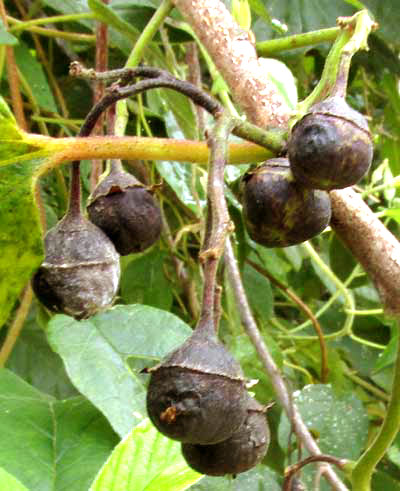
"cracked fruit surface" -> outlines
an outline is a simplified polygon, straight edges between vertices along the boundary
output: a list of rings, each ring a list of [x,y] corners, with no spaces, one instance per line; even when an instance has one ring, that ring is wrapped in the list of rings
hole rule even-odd
[[[270,433],[264,409],[257,401],[248,396],[248,406],[246,419],[239,429],[235,431],[229,439],[214,445],[195,445],[187,443],[182,443],[182,453],[189,466],[198,472],[212,476],[221,476],[227,474],[235,475],[250,469],[262,460],[268,449],[270,438]]]
[[[46,257],[32,279],[32,287],[37,297],[48,309],[69,315],[79,319],[88,317],[111,305],[118,289],[120,274],[119,256],[110,240],[100,229],[80,214],[67,214],[59,223],[46,234],[45,239]]]
[[[242,424],[247,414],[247,392],[240,366],[216,337],[213,326],[202,326],[201,321],[191,337],[180,347],[169,355],[161,364],[150,370],[151,376],[147,394],[147,408],[150,419],[160,432],[170,438],[183,442],[207,444],[220,442],[230,437]]]
[[[256,242],[267,247],[285,247],[298,244],[311,238],[323,231],[329,223],[331,215],[331,205],[329,195],[324,191],[307,189],[295,180],[291,171],[288,160],[284,158],[276,158],[269,160],[260,166],[244,175],[241,184],[241,199],[243,207],[243,216],[245,225],[250,237]]]
[[[141,252],[155,243],[160,237],[162,226],[161,210],[151,192],[133,176],[123,170],[118,172],[112,172],[101,181],[91,195],[87,209],[88,215],[91,221],[104,231],[113,243],[119,254],[124,255],[137,252]]]
[[[366,174],[372,161],[373,149],[371,137],[366,120],[362,115],[350,107],[342,97],[331,97],[312,106],[309,113],[304,116],[293,128],[288,146],[288,155],[293,174],[298,181],[310,188],[327,190],[344,188],[355,184]]]

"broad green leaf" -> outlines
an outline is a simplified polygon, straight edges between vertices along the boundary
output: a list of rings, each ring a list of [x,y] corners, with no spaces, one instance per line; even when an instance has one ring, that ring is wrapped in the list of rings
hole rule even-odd
[[[287,25],[287,31],[285,35],[301,33],[335,26],[337,17],[351,15],[357,10],[347,4],[342,0],[309,0],[305,2],[301,0],[271,0],[266,3],[268,12],[272,19],[276,19],[283,25]],[[277,36],[276,30],[271,26],[262,21],[255,24],[254,29],[256,34],[257,40],[269,39]]]
[[[206,204],[204,192],[199,183],[199,171],[193,168],[196,167],[179,162],[169,161],[157,161],[156,164],[157,170],[165,181],[168,183],[179,199],[179,200],[197,215],[200,215],[199,204],[202,208]],[[200,203],[198,204],[194,196],[192,189],[193,185],[193,180],[200,195]]]
[[[280,93],[289,110],[295,110],[298,101],[296,81],[290,69],[282,62],[278,60],[270,58],[261,58],[260,56],[259,60],[266,75],[275,86],[278,93]]]
[[[28,84],[37,103],[40,108],[52,112],[56,112],[57,108],[49,85],[42,66],[31,53],[26,43],[20,42],[20,44],[14,48],[14,52],[17,65],[25,80]]]
[[[246,472],[240,474],[234,479],[227,477],[205,477],[189,489],[192,491],[280,491],[282,488],[276,473],[264,465],[259,464],[254,468]]]
[[[122,306],[120,305],[85,320],[79,321],[64,315],[56,315],[48,324],[48,338],[52,347],[63,359],[68,374],[75,387],[102,411],[118,434],[124,436],[139,422],[145,417],[145,382],[144,377],[133,371],[129,366],[129,361],[140,360],[141,366],[152,366],[164,356],[183,342],[192,331],[185,323],[172,314],[149,306],[135,305]]]
[[[17,38],[7,31],[2,20],[0,20],[0,45],[15,45],[19,42]]]
[[[138,36],[138,31],[134,28],[127,22],[120,17],[113,9],[102,2],[102,0],[88,0],[88,5],[91,10],[96,14],[101,21],[115,28],[121,33],[129,38],[134,42],[135,42]]]
[[[181,446],[178,442],[168,439],[158,432],[148,419],[146,419],[133,429],[115,449],[90,488],[91,491],[183,491],[200,479],[202,475],[189,468],[182,456],[180,450]]]
[[[59,355],[52,350],[49,345],[43,328],[39,326],[36,319],[37,315],[37,309],[31,309],[30,315],[25,323],[11,354],[7,361],[7,368],[11,370],[40,391],[53,396],[58,399],[62,399],[77,395],[77,392],[71,383],[66,373],[64,365]]]
[[[41,393],[4,368],[0,373],[0,431],[4,445],[0,446],[0,466],[13,475],[31,491],[86,491],[95,476],[118,440],[105,419],[88,401],[81,397],[58,401]]]
[[[398,479],[395,479],[389,475],[379,470],[374,472],[373,477],[372,475],[371,491],[400,491],[400,484]]]
[[[399,46],[398,26],[400,21],[400,6],[399,2],[391,0],[381,1],[383,0],[363,0],[363,2],[369,10],[370,9],[379,25],[379,29],[377,30],[376,34],[384,39],[389,43],[393,43]]]
[[[2,489],[8,491],[28,491],[28,488],[27,488],[23,485],[13,476],[7,472],[2,468],[0,468],[0,489]]]
[[[2,200],[0,211],[0,327],[4,323],[22,289],[40,263],[43,257],[43,248],[42,237],[37,209],[34,202],[33,191],[33,176],[36,169],[44,162],[44,158],[20,161],[2,166],[0,161],[0,193]]]
[[[360,400],[353,394],[347,393],[340,397],[335,394],[329,385],[316,384],[307,386],[293,394],[294,402],[297,406],[307,427],[314,434],[322,453],[330,454],[338,457],[356,460],[359,456],[366,442],[368,430],[368,416]],[[279,442],[282,448],[286,448],[291,429],[287,417],[283,414],[278,431]]]
[[[243,283],[252,309],[264,326],[273,313],[273,297],[270,283],[268,279],[257,271],[251,266],[249,264],[245,264],[243,272]]]
[[[148,305],[169,311],[173,300],[171,286],[164,274],[163,267],[167,254],[161,251],[157,248],[153,248],[150,252],[132,260],[128,265],[124,271],[121,280],[121,295],[124,301],[129,304],[135,303]]]

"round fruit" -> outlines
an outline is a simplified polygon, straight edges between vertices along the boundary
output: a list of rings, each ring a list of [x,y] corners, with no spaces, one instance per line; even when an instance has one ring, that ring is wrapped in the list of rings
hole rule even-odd
[[[325,192],[305,188],[294,179],[287,159],[279,158],[270,160],[244,175],[241,185],[241,194],[244,222],[250,237],[256,242],[268,247],[284,247],[294,245],[309,239],[318,234],[329,224],[331,213],[330,196]]]
[[[248,470],[253,467],[262,460],[266,453],[270,442],[270,433],[265,414],[265,409],[255,400],[248,396],[248,403],[247,416],[244,422],[236,432],[228,439],[214,445],[195,445],[187,443],[182,443],[182,453],[189,466],[198,472],[212,476],[221,476],[227,474],[231,474],[235,475]]]
[[[368,170],[372,160],[373,150],[371,137],[366,120],[362,115],[350,107],[343,98],[335,96],[327,99],[311,107],[310,112],[297,122],[292,131],[288,146],[288,156],[293,173],[296,179],[304,185],[311,188],[328,190],[348,187],[358,182]]]
[[[45,235],[45,241],[46,257],[33,278],[32,283],[33,290],[40,301],[49,309],[79,318],[85,318],[111,305],[118,288],[120,272],[119,256],[110,240],[100,229],[80,214],[67,213],[65,217]]]
[[[103,230],[113,243],[120,254],[125,255],[135,252],[140,252],[149,247],[159,239],[162,227],[162,221],[160,209],[151,192],[133,176],[123,170],[112,171],[97,185],[89,199],[87,209],[90,220]]]
[[[247,414],[247,393],[240,365],[233,358],[216,337],[213,325],[201,320],[191,337],[180,347],[168,356],[161,364],[150,370],[151,376],[147,394],[147,409],[150,418],[159,431],[170,438],[184,442],[206,444],[217,443],[230,437],[242,424]]]

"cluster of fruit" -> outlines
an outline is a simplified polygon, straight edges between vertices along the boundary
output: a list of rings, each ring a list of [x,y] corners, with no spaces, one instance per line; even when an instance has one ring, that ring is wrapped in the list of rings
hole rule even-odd
[[[119,256],[142,251],[152,245],[160,236],[162,225],[160,209],[150,191],[134,177],[116,165],[106,177],[100,181],[89,198],[87,209],[89,220],[78,210],[71,206],[61,221],[45,235],[46,258],[32,279],[33,290],[41,302],[52,311],[64,313],[80,319],[88,317],[111,305],[118,289],[120,274]]]
[[[241,183],[241,196],[244,220],[250,237],[256,242],[268,247],[284,247],[297,244],[309,239],[323,231],[330,221],[331,213],[331,205],[328,190],[348,187],[358,182],[369,169],[373,153],[371,137],[366,120],[362,115],[350,107],[342,97],[334,96],[312,106],[309,112],[293,127],[288,145],[288,158],[271,159],[245,175]]]
[[[159,431],[168,437],[182,442],[182,454],[190,466],[201,473],[216,476],[241,473],[255,466],[265,455],[269,445],[270,435],[265,413],[266,409],[250,396],[246,390],[244,377],[240,366],[217,338],[213,322],[202,319],[188,340],[173,352],[160,364],[149,370],[151,377],[147,394],[147,410],[150,418]]]

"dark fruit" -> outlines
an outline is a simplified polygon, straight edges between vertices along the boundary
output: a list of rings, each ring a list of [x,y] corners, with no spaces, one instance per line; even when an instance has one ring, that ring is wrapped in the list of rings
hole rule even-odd
[[[198,472],[212,476],[221,476],[227,474],[238,474],[246,471],[253,467],[262,460],[266,453],[270,442],[270,433],[265,414],[265,409],[255,400],[248,396],[248,401],[247,416],[244,422],[240,427],[229,439],[214,445],[195,445],[187,443],[182,443],[182,453],[189,466]]]
[[[125,255],[135,252],[140,252],[149,247],[159,239],[162,227],[161,211],[150,191],[134,177],[121,169],[115,171],[111,171],[96,187],[89,199],[87,209],[90,220],[103,230],[113,243],[120,254]]]
[[[247,393],[240,365],[233,358],[215,336],[214,326],[201,320],[193,335],[180,347],[169,355],[161,364],[150,370],[151,376],[147,394],[147,409],[150,418],[159,431],[170,438],[184,442],[206,444],[219,442],[228,438],[241,426],[247,414]]]
[[[320,233],[329,223],[331,215],[331,207],[329,195],[325,192],[305,188],[294,179],[287,159],[281,158],[269,160],[244,176],[241,185],[241,194],[244,222],[250,237],[256,242],[268,247],[285,247],[300,243]]]
[[[98,311],[108,307],[112,302],[118,288],[120,273],[119,256],[110,240],[101,230],[80,214],[67,214],[59,223],[46,234],[45,240],[46,258],[34,276],[32,282],[33,290],[40,301],[49,309],[79,318],[89,317]]]
[[[311,107],[310,112],[303,117],[293,128],[288,147],[288,156],[293,173],[296,179],[308,187],[327,190],[345,188],[358,182],[368,170],[372,160],[373,150],[371,138],[366,120],[362,115],[350,107],[343,98],[335,96],[327,99]]]

